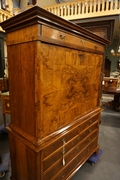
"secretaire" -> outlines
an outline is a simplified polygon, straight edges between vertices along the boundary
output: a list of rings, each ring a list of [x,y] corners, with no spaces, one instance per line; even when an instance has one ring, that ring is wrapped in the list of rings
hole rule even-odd
[[[10,151],[11,157],[12,174],[11,179],[14,180],[69,180],[76,171],[93,153],[97,153],[99,149],[98,140],[99,125],[101,108],[100,107],[101,88],[102,72],[105,46],[108,44],[108,41],[72,23],[52,14],[37,6],[34,7],[0,24],[6,32],[7,40],[8,63],[9,69],[9,84],[11,111],[11,122],[8,128],[9,132]]]

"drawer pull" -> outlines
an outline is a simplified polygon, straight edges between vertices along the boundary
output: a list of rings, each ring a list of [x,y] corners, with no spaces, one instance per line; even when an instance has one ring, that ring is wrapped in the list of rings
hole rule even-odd
[[[91,149],[87,149],[88,153],[90,150]]]
[[[82,39],[81,41],[83,45],[85,42],[86,41]]]
[[[91,139],[89,137],[88,141],[91,142]]]
[[[65,166],[65,160],[63,155],[63,166]]]
[[[67,143],[66,142],[66,139],[64,137],[62,140],[63,144]]]
[[[82,54],[78,54],[79,57],[82,58],[85,56]]]
[[[92,121],[92,120],[90,120],[89,122],[91,125]]]
[[[8,106],[6,107],[10,107],[10,104],[9,103],[5,104]]]
[[[62,178],[66,177],[65,176],[65,174],[62,174]]]
[[[95,49],[98,49],[98,46],[94,46]]]
[[[66,36],[61,34],[60,33],[60,37],[63,41],[66,37]]]
[[[62,156],[62,163],[64,167],[66,163],[65,162],[65,156],[64,158],[65,150],[65,144],[66,142],[64,137],[62,140],[63,144],[62,151],[63,156],[62,154],[63,158]]]
[[[87,131],[92,132],[92,130],[90,129]]]
[[[65,150],[64,149],[60,152],[63,154],[65,154]]]

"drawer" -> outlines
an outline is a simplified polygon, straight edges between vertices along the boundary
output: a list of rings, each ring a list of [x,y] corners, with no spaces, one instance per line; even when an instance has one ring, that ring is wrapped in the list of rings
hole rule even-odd
[[[96,122],[83,131],[82,132],[80,135],[80,140],[84,139],[85,137],[89,135],[89,134],[95,130],[98,130],[99,127],[98,122]]]
[[[79,150],[76,146],[76,148],[73,148],[72,151],[64,156],[65,164],[63,167],[63,156],[61,153],[61,157],[57,163],[51,167],[51,168],[46,174],[45,172],[44,179],[45,180],[52,179],[58,172],[60,170],[67,166],[72,159],[79,154]]]
[[[50,169],[52,170],[48,173],[50,174],[45,174],[43,180],[49,180],[47,179],[56,180],[66,180],[68,176],[69,177],[71,174],[71,173],[75,171],[77,167],[78,167],[89,158],[89,153],[91,156],[91,152],[94,152],[94,148],[96,151],[97,143],[97,139],[94,139],[83,151],[79,152],[79,150],[77,150],[77,149],[72,151],[73,154],[75,152],[73,151],[77,151],[76,153],[76,158],[72,159],[74,158],[71,158],[71,156],[68,156],[69,160],[73,161],[71,162],[67,165],[62,168],[62,169],[58,166],[54,167],[56,168],[56,172],[55,170],[56,173],[53,173],[50,177],[50,175],[54,170],[55,169]]]
[[[3,114],[10,114],[10,100],[9,96],[6,96],[2,95],[2,110]]]
[[[71,143],[69,143],[64,146],[64,151],[63,153],[63,148],[61,148],[58,152],[53,154],[52,156],[47,159],[43,161],[43,172],[49,168],[52,168],[53,172],[52,172],[48,170],[49,172],[47,173],[48,177],[52,176],[53,175],[54,177],[53,173],[57,174],[56,169],[58,168],[62,168],[64,167],[62,163],[63,163],[63,157],[64,155],[65,164],[68,164],[73,158],[84,149],[85,149],[88,144],[92,142],[95,137],[97,137],[97,131],[95,131],[92,133],[82,141],[78,144],[75,146],[71,146]],[[73,140],[73,142],[75,141],[76,143],[77,136],[76,139]],[[67,152],[67,150],[68,149],[71,151]],[[77,141],[78,143],[78,140]]]
[[[69,143],[68,142],[70,141],[76,136],[80,133],[80,130],[78,126],[77,128],[76,128],[68,133],[64,135],[56,141],[51,144],[45,148],[42,152],[42,155],[43,159],[44,159],[53,153],[56,153],[54,152],[63,146],[63,144]]]
[[[73,150],[64,157],[65,161],[65,165],[63,167],[63,158],[62,154],[61,157],[57,163],[46,173],[45,172],[44,179],[45,180],[52,179],[58,172],[60,170],[67,166],[70,161],[74,158],[75,158],[75,155],[76,157],[79,152],[77,148],[74,148]]]
[[[82,140],[81,141],[81,142],[79,146],[80,146],[80,150],[84,149],[90,142],[92,142],[95,137],[98,137],[98,131],[96,130],[93,132],[85,138]]]
[[[69,34],[61,30],[54,29],[50,27],[46,26],[43,25],[42,28],[42,38],[43,36],[46,40],[46,41],[60,45],[71,46],[73,48],[81,49],[82,51],[82,49],[86,51],[90,51],[91,50],[95,51],[104,52],[104,47],[94,42],[92,42],[81,37],[82,38],[72,35],[73,34]]]
[[[80,126],[81,131],[82,131],[87,128],[95,122],[98,122],[100,115],[99,114],[95,116],[94,116],[89,119],[84,121]]]
[[[87,148],[82,151],[82,153],[81,151],[75,159],[73,159],[73,160],[69,165],[58,174],[53,178],[51,179],[54,180],[66,180],[76,169],[78,167],[83,163],[90,157],[89,154],[89,153],[94,152],[94,148],[95,150],[97,146],[97,142],[95,139],[92,143],[91,141],[91,144],[86,147]]]
[[[64,149],[64,153],[63,151],[63,147],[62,147],[56,151],[55,152],[55,153],[50,156],[47,157],[49,158],[44,159],[43,162],[43,171],[47,170],[49,167],[50,167],[56,162],[63,156],[63,152],[65,155],[67,153],[73,148],[80,142],[80,136],[78,135],[79,136],[75,136],[73,140],[72,138],[71,142],[70,140],[69,143],[65,144]]]
[[[86,131],[81,134],[80,134],[73,139],[68,143],[65,144],[64,151],[65,154],[69,153],[70,150],[77,146],[77,149],[81,150],[83,146],[83,149],[86,145],[87,144],[91,142],[94,138],[95,137],[97,137],[98,131],[98,125],[97,123],[87,129]]]
[[[88,129],[88,131],[93,131],[91,130],[96,127],[95,126],[97,126],[97,120],[98,122],[99,117],[99,113],[98,115],[94,116],[89,119],[85,121],[80,125],[76,128],[68,133],[64,135],[53,143],[46,147],[42,152],[42,158],[44,159],[46,158],[53,153],[63,146],[63,143],[67,144],[70,140],[72,142],[71,143],[71,146],[73,146],[78,143],[80,139],[82,139],[79,135],[81,134],[79,133],[83,131],[88,128],[90,127],[88,126],[92,127],[91,126],[95,121],[96,123],[96,124],[93,128],[91,129]],[[74,136],[78,136],[77,137],[76,141],[72,141],[71,140],[76,137]],[[69,147],[68,146],[67,151],[69,151]],[[87,132],[86,133],[87,135]]]

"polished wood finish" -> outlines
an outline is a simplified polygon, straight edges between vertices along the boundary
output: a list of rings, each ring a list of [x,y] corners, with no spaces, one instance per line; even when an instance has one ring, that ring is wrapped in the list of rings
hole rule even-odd
[[[117,88],[118,78],[106,77],[103,78],[104,84],[102,88],[103,91],[104,89],[104,91],[108,88]]]
[[[0,24],[7,34],[7,44],[8,56],[9,72],[10,94],[11,122],[8,128],[9,132],[10,150],[11,158],[12,174],[11,179],[14,180],[46,180],[50,179],[59,180],[63,179],[64,180],[70,179],[73,175],[91,155],[99,150],[98,140],[100,116],[101,109],[100,104],[102,75],[104,54],[104,49],[108,41],[80,27],[54,15],[37,6],[32,8]]]
[[[9,87],[8,86],[8,78],[0,78],[0,91],[8,91]]]

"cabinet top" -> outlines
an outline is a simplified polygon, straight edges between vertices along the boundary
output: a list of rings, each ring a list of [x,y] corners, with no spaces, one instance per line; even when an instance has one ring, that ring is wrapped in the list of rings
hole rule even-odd
[[[103,45],[106,45],[110,43],[107,39],[101,38],[101,37],[94,34],[88,30],[77,25],[69,21],[55,15],[51,13],[36,5],[36,6],[33,7],[11,18],[1,23],[0,24],[1,27],[5,30],[7,34],[9,33],[23,28],[29,26],[36,24],[42,24],[52,26],[66,31],[72,33],[76,34],[77,36],[81,36],[94,41]]]

